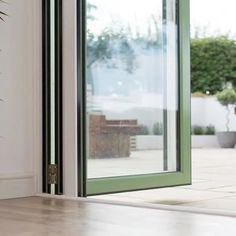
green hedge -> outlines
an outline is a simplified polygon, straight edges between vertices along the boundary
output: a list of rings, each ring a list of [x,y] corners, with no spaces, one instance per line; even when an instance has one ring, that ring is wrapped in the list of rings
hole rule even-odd
[[[191,134],[194,135],[214,135],[216,134],[216,130],[214,126],[213,125],[209,125],[205,127],[206,126],[195,125],[193,126],[192,127]]]
[[[223,90],[226,86],[228,82],[232,83],[234,87],[236,84],[236,42],[226,37],[217,37],[213,38],[202,38],[204,39],[197,38],[191,40],[191,83],[192,93],[199,92],[205,93],[209,91],[211,95]]]

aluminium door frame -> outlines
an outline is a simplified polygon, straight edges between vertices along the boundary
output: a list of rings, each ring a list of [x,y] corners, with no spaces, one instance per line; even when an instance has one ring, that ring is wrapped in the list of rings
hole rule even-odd
[[[85,197],[91,195],[129,191],[157,188],[192,184],[191,183],[191,137],[190,118],[191,110],[190,105],[191,101],[190,92],[190,29],[189,4],[189,0],[178,0],[178,20],[179,22],[178,33],[179,38],[178,43],[179,83],[179,159],[180,163],[178,166],[179,170],[176,172],[172,172],[152,174],[111,177],[92,179],[87,179],[87,169],[86,140],[86,88],[85,81],[86,45],[86,0],[78,0],[77,3],[77,91],[77,95],[78,135],[78,196]]]
[[[42,189],[43,193],[51,193],[51,184],[49,184],[49,176],[48,169],[51,162],[51,149],[52,151],[51,142],[52,137],[51,130],[51,86],[51,70],[55,70],[55,121],[54,119],[55,127],[55,163],[57,166],[57,184],[55,184],[55,194],[63,194],[63,119],[63,91],[63,80],[62,76],[63,76],[62,33],[62,0],[53,0],[55,5],[55,30],[54,28],[55,41],[53,42],[55,46],[55,54],[51,56],[51,24],[50,19],[51,15],[50,8],[50,0],[42,0],[42,96],[42,144],[42,173]],[[55,63],[55,67],[51,69],[51,58],[54,57]]]

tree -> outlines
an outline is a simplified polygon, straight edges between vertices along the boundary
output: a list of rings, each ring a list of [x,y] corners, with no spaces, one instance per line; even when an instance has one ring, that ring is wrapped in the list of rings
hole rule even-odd
[[[103,62],[109,67],[116,68],[116,60],[119,59],[124,63],[125,69],[128,73],[132,73],[136,66],[135,61],[136,56],[133,48],[126,34],[122,28],[119,32],[115,32],[111,29],[107,28],[102,31],[99,35],[95,35],[88,30],[87,33],[87,69],[97,62]]]
[[[217,37],[213,38],[196,38],[191,40],[191,87],[192,93],[199,92],[205,93],[209,91],[211,95],[223,90],[227,85],[229,83],[236,87],[236,42],[226,37]]]
[[[236,103],[236,93],[234,89],[232,88],[228,88],[226,89],[225,89],[221,92],[217,94],[217,99],[220,103],[221,105],[225,106],[226,110],[227,110],[226,119],[226,130],[229,131],[229,126],[230,118],[229,120],[230,112],[230,105],[235,105]]]
[[[96,63],[101,62],[105,64],[109,68],[117,68],[117,60],[121,61],[124,67],[124,70],[128,73],[133,73],[133,72],[137,66],[135,52],[132,46],[128,30],[121,27],[119,28],[121,29],[114,31],[111,26],[110,28],[105,28],[97,35],[96,35],[88,29],[87,32],[87,76],[87,80],[92,86],[92,93],[94,92],[93,77],[91,67]],[[92,11],[98,9],[95,5],[87,3],[87,21],[94,21],[95,17],[92,15]]]
[[[94,80],[92,72],[92,67],[97,63],[101,63],[107,66],[107,68],[121,68],[129,74],[131,74],[137,69],[138,65],[136,58],[136,51],[137,47],[142,49],[147,50],[151,48],[160,48],[162,44],[161,26],[159,25],[162,20],[156,19],[154,15],[151,15],[149,20],[146,34],[141,34],[137,27],[136,34],[132,33],[131,26],[114,25],[114,24],[103,29],[97,34],[91,31],[88,26],[87,32],[87,56],[86,60],[87,78],[87,82],[91,85],[92,93],[94,93]],[[98,7],[88,2],[87,7],[87,21],[89,26],[90,23],[94,24],[95,17],[93,12]]]

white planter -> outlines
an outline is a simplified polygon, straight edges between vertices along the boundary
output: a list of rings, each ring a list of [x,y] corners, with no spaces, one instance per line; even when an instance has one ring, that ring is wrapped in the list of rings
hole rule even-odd
[[[216,135],[192,135],[192,148],[218,148],[220,147],[218,142],[217,137]]]
[[[222,132],[217,132],[217,136],[219,145],[223,148],[233,148],[235,147],[236,139],[236,132],[234,131],[226,131]]]
[[[134,150],[148,150],[163,149],[163,136],[159,135],[139,135],[131,137],[131,144],[132,142],[131,149]],[[220,148],[216,135],[192,135],[192,148]]]

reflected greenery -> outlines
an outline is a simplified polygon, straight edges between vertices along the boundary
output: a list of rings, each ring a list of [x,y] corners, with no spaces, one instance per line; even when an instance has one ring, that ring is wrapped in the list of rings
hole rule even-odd
[[[103,63],[107,68],[118,69],[118,68],[123,69],[127,74],[132,74],[139,66],[136,53],[137,49],[148,50],[151,48],[160,48],[162,43],[161,31],[159,26],[158,21],[154,16],[150,16],[150,19],[148,23],[147,31],[146,35],[142,35],[138,30],[135,34],[133,34],[130,26],[123,26],[118,23],[113,22],[112,25],[106,27],[101,30],[97,34],[90,29],[89,25],[95,22],[97,20],[93,13],[99,8],[95,5],[87,2],[87,58],[87,81],[91,86],[93,94],[94,92],[94,84],[92,70],[91,68],[97,63]],[[153,28],[156,33],[153,33]]]
[[[132,73],[135,69],[137,67],[135,51],[134,50],[129,39],[129,34],[122,28],[115,32],[112,27],[103,29],[97,36],[89,29],[87,29],[87,80],[92,86],[92,93],[93,91],[93,78],[91,68],[95,63],[103,63],[109,68],[117,68],[119,63],[116,61],[121,61],[124,67],[124,70],[128,73]],[[96,20],[92,13],[98,7],[88,2],[87,7],[87,22],[92,21]]]

